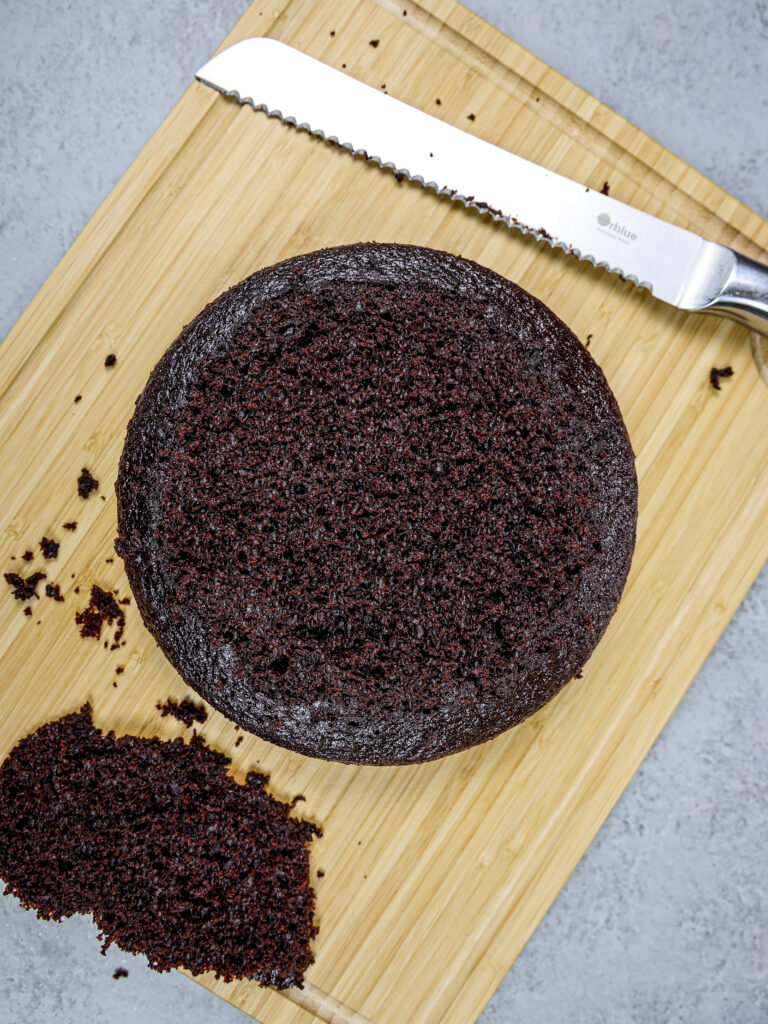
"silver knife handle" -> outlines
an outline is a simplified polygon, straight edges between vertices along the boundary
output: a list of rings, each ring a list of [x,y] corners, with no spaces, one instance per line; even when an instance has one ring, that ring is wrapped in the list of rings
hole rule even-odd
[[[768,266],[737,253],[733,252],[734,259],[728,275],[720,291],[701,311],[720,315],[734,320],[761,334],[768,336]]]

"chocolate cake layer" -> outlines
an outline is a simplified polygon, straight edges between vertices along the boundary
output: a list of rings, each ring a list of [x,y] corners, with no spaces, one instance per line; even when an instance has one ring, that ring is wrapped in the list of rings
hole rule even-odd
[[[182,333],[156,365],[129,425],[117,484],[119,535],[117,544],[143,619],[162,649],[190,686],[235,722],[268,740],[309,755],[349,762],[389,764],[429,760],[491,738],[541,708],[581,668],[602,635],[619,601],[634,550],[637,487],[632,450],[622,418],[602,372],[571,331],[543,304],[504,278],[468,260],[424,248],[370,243],[310,253],[262,270],[213,301]]]
[[[78,712],[50,722],[20,741],[0,767],[0,878],[25,907],[35,909],[41,919],[58,920],[79,913],[91,915],[99,928],[105,951],[114,942],[124,951],[145,954],[151,967],[159,972],[182,966],[197,975],[211,970],[226,981],[249,977],[279,988],[301,985],[304,972],[313,961],[310,943],[318,931],[313,919],[314,895],[309,878],[309,844],[320,831],[313,823],[289,816],[294,804],[278,801],[265,790],[268,778],[252,771],[241,786],[228,773],[229,760],[197,737],[188,744],[104,733],[93,727],[89,705]]]

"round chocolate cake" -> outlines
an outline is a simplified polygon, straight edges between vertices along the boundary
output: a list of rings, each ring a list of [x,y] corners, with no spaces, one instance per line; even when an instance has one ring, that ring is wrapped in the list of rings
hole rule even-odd
[[[186,682],[229,718],[265,739],[305,754],[343,762],[394,764],[430,760],[488,739],[526,718],[552,698],[588,659],[616,608],[629,570],[635,539],[637,486],[632,449],[616,402],[600,369],[568,328],[541,302],[497,274],[458,256],[410,246],[371,243],[318,251],[262,270],[218,297],[185,329],[154,368],[129,425],[117,483],[119,536],[117,545],[145,624]]]

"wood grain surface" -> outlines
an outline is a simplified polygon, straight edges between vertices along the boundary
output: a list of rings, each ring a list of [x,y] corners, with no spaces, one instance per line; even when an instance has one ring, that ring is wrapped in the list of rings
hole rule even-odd
[[[292,754],[249,736],[236,748],[234,726],[214,711],[203,730],[210,743],[230,753],[237,776],[254,766],[271,774],[271,791],[284,798],[304,793],[303,813],[321,824],[325,835],[313,845],[320,931],[306,990],[279,994],[249,984],[197,979],[266,1024],[306,1024],[319,1018],[339,1024],[462,1024],[475,1020],[646,754],[768,555],[768,392],[753,362],[746,330],[724,321],[675,312],[632,286],[363,161],[193,83],[62,260],[0,348],[0,571],[44,571],[62,587],[63,603],[40,597],[28,618],[5,586],[0,594],[0,756],[28,731],[91,700],[98,726],[147,735],[176,736],[183,727],[155,712],[156,701],[188,692],[146,633],[132,604],[127,609],[126,646],[113,651],[79,637],[74,619],[92,583],[130,593],[112,545],[116,529],[113,485],[127,419],[153,365],[184,324],[223,289],[267,264],[315,248],[372,239],[416,243],[464,254],[513,279],[551,306],[590,346],[618,398],[635,448],[640,482],[639,544],[619,612],[581,678],[525,724],[481,747],[423,766],[383,769],[334,765]],[[768,248],[768,224],[655,143],[454,1],[280,0],[250,8],[225,43],[253,35],[272,35],[440,117],[596,189],[609,180],[611,195],[760,258]],[[76,477],[84,465],[100,480],[100,490],[84,501],[76,494]],[[59,559],[44,563],[36,545],[43,534],[61,541]],[[708,385],[710,367],[729,365],[735,372],[718,393]],[[29,565],[18,558],[28,547],[37,553]],[[109,352],[118,355],[114,369],[103,366]],[[76,533],[61,530],[68,520],[78,520]]]

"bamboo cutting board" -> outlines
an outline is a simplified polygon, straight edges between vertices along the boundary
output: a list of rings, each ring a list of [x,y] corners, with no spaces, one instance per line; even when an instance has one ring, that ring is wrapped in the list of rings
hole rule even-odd
[[[411,242],[461,253],[507,275],[550,305],[590,346],[617,395],[636,451],[640,485],[638,544],[627,590],[608,632],[583,673],[556,700],[519,728],[483,746],[432,764],[389,769],[332,765],[282,751],[251,736],[236,748],[233,726],[214,711],[202,731],[211,744],[230,752],[238,776],[254,766],[271,774],[271,790],[284,798],[305,794],[304,814],[322,824],[324,836],[313,844],[320,931],[305,991],[276,994],[249,983],[225,985],[205,976],[201,982],[266,1024],[309,1024],[318,1017],[343,1024],[369,1019],[379,1024],[462,1024],[474,1021],[646,754],[768,555],[768,394],[751,356],[748,333],[734,324],[675,312],[627,284],[391,175],[193,83],[66,255],[0,348],[0,571],[42,569],[61,586],[64,603],[40,599],[28,618],[6,588],[0,594],[0,757],[25,733],[91,699],[97,724],[121,732],[178,736],[181,726],[155,712],[156,701],[188,693],[129,607],[125,646],[113,652],[79,637],[73,620],[93,582],[127,595],[127,582],[112,549],[115,527],[114,481],[125,425],[152,366],[183,325],[224,288],[276,260],[324,246],[367,240]],[[272,35],[445,119],[598,190],[608,179],[612,195],[758,258],[768,250],[768,224],[453,0],[347,0],[280,0],[250,7],[226,43],[252,35]],[[57,562],[18,561],[44,534],[62,541]],[[100,491],[83,502],[74,484],[83,465],[101,481]],[[735,373],[718,394],[707,383],[710,367],[730,365]],[[109,351],[119,358],[114,370],[103,367]],[[76,533],[63,532],[60,524],[77,519]]]

